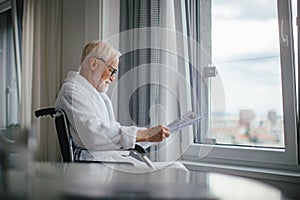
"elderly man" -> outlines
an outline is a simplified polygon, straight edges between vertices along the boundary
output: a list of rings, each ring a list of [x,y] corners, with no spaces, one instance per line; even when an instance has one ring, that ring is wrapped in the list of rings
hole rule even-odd
[[[109,83],[115,81],[115,75],[118,69],[119,58],[121,54],[106,42],[100,41],[93,41],[85,45],[82,51],[81,64],[79,72],[69,72],[67,77],[58,95],[55,105],[57,109],[63,109],[66,113],[69,119],[70,125],[70,131],[74,141],[77,146],[91,150],[113,150],[133,148],[137,142],[159,142],[170,136],[170,133],[167,127],[160,125],[146,129],[133,126],[121,126],[115,119],[111,102],[109,98],[105,93],[108,89]]]

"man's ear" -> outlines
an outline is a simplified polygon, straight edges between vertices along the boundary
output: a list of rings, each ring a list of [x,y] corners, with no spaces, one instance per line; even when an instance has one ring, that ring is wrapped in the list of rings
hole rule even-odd
[[[96,72],[97,64],[96,59],[94,58],[90,58],[89,61],[89,66],[90,70],[94,72],[95,70]]]

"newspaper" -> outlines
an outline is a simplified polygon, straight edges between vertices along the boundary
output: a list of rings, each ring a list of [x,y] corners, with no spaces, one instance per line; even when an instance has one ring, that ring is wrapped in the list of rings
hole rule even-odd
[[[181,129],[185,127],[195,123],[202,119],[203,119],[203,117],[197,114],[192,111],[189,111],[181,116],[177,119],[166,126],[170,129],[170,132],[173,132]]]

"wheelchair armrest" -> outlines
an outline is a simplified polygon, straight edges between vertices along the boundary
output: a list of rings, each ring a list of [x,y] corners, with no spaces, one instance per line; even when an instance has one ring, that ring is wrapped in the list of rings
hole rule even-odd
[[[137,144],[136,143],[134,149],[128,149],[130,150],[134,150],[143,155],[143,156],[147,154],[146,153],[145,149],[141,146]]]
[[[86,160],[78,160],[74,162],[79,163],[92,163],[107,164],[123,164],[135,166],[131,163],[129,162],[123,162],[109,161],[100,161]]]
[[[94,158],[85,158],[85,160],[80,160],[82,152],[87,152],[88,154],[86,155],[91,155],[88,149],[77,147],[74,151],[74,161],[80,163],[97,163],[116,164],[129,164],[133,165],[133,163],[125,161],[118,161],[100,160],[94,160]],[[144,149],[141,146],[137,145],[137,149],[133,149],[121,150],[123,149],[113,151],[128,151],[129,153],[128,155],[142,162],[143,162],[149,167],[153,169],[155,169],[155,168],[150,159],[146,157],[145,153],[146,153]],[[141,151],[142,153],[139,152]]]

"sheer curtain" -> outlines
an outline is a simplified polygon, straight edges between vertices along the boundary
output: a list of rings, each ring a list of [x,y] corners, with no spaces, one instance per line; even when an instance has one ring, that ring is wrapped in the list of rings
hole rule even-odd
[[[209,124],[208,120],[210,115],[209,106],[211,100],[210,95],[210,79],[216,75],[213,66],[211,69],[212,64],[211,55],[211,0],[184,0],[186,1],[175,0],[173,5],[174,11],[174,17],[169,17],[169,21],[173,19],[175,23],[175,29],[177,33],[177,44],[180,46],[177,49],[179,55],[183,56],[182,61],[178,61],[179,69],[184,75],[186,81],[185,88],[180,87],[182,91],[187,90],[184,94],[186,97],[181,95],[180,100],[182,107],[180,111],[187,110],[191,110],[205,117],[197,124],[182,131],[181,137],[180,154],[183,154],[186,149],[196,140],[202,141],[206,136]]]
[[[162,85],[167,85],[169,92],[161,93],[161,101],[165,106],[165,112],[161,113],[165,118],[164,120],[167,124],[176,119],[181,115],[188,111],[193,110],[192,103],[192,97],[194,93],[192,85],[190,81],[191,70],[190,65],[191,63],[189,47],[190,39],[188,36],[188,26],[186,14],[186,6],[185,1],[174,0],[176,1],[161,0],[162,37],[162,42],[161,46],[164,51],[161,51],[161,63],[165,66],[160,73],[160,81]],[[188,127],[179,132],[171,135],[164,143],[160,144],[159,157],[159,161],[170,161],[178,159],[188,146],[193,137],[193,132],[191,127]],[[183,140],[183,137],[191,138],[188,140]],[[190,141],[187,143],[183,143],[183,141]]]
[[[120,64],[120,72],[118,82],[118,118],[120,122],[127,125],[150,126],[161,124],[167,125],[181,115],[188,111],[193,109],[193,99],[192,95],[195,91],[191,82],[192,66],[196,65],[192,62],[193,49],[193,45],[196,46],[196,42],[188,37],[189,26],[186,11],[186,1],[169,1],[165,0],[157,1],[121,1],[120,28],[120,50],[123,54]],[[193,139],[193,129],[191,127],[171,135],[168,139],[156,146],[150,148],[150,158],[155,161],[170,161],[178,159]],[[189,137],[188,143],[182,144],[182,137]]]
[[[58,92],[62,82],[61,73],[61,41],[62,5],[62,1],[58,0],[24,0],[24,7],[23,29],[22,44],[22,98],[21,102],[22,110],[21,124],[23,128],[29,128],[33,127],[32,130],[37,139],[37,159],[44,161],[55,161],[60,159],[60,151],[53,122],[51,119],[41,119],[37,120],[33,114],[34,110],[44,107],[53,106]]]

